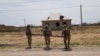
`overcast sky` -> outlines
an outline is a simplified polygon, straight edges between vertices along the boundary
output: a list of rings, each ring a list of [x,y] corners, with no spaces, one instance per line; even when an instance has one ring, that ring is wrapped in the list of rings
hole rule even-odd
[[[23,26],[24,24],[24,19],[26,19],[26,23],[29,24],[37,25],[41,25],[41,21],[45,19],[49,16],[50,16],[51,13],[61,13],[63,15],[72,19],[72,24],[79,24],[80,22],[80,4],[84,5],[83,6],[83,22],[90,23],[100,22],[100,0],[0,0],[0,24],[10,25],[19,26]]]

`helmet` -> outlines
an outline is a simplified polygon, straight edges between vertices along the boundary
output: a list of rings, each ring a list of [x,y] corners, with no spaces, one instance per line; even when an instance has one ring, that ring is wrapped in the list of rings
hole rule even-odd
[[[27,28],[30,28],[30,25],[27,25]]]

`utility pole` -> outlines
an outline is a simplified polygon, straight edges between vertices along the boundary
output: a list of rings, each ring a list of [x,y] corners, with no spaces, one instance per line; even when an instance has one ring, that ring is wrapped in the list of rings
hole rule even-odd
[[[26,28],[26,20],[24,18],[24,24]]]
[[[81,27],[81,31],[82,29],[82,5],[80,5],[80,13],[81,25],[80,24]]]

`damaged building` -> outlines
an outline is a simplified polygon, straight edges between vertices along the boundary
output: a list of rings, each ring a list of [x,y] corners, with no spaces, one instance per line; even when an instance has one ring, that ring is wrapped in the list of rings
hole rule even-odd
[[[54,13],[50,15],[46,20],[42,20],[42,28],[44,28],[46,23],[47,24],[48,24],[51,29],[56,30],[62,29],[63,25],[66,24],[67,26],[71,26],[71,19],[62,15],[59,13]]]

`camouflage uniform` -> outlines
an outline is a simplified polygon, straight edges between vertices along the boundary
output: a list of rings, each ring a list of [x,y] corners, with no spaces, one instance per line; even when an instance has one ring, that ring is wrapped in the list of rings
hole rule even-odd
[[[71,35],[70,34],[70,28],[65,25],[64,26],[62,32],[63,38],[64,36],[64,41],[65,49],[69,48]],[[68,40],[68,44],[67,42]]]
[[[32,40],[32,35],[30,27],[30,25],[27,25],[26,30],[26,34],[28,41],[29,48],[28,46],[26,49],[30,49],[31,48]]]
[[[43,29],[43,34],[45,38],[45,43],[47,48],[49,48],[50,44],[50,36],[52,35],[51,30],[48,26],[47,24],[44,30]]]

